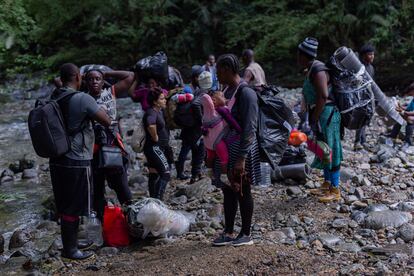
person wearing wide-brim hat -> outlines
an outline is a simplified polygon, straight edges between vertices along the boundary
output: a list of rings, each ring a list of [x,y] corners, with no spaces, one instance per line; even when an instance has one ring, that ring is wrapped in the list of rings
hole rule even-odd
[[[332,93],[332,88],[329,82],[328,68],[321,62],[316,59],[317,55],[318,43],[317,39],[309,37],[298,45],[298,65],[307,72],[303,88],[303,95],[309,114],[309,119],[311,127],[315,137],[329,145],[332,152],[332,160],[328,165],[316,157],[311,167],[324,170],[324,182],[319,189],[314,189],[309,192],[312,194],[318,195],[321,202],[326,202],[337,201],[341,199],[339,187],[340,181],[340,167],[342,159],[342,149],[340,135],[340,127],[341,117],[339,111],[335,105]]]

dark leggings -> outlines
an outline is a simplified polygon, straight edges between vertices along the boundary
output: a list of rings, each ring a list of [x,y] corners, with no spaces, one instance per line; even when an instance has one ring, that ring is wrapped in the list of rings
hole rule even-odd
[[[167,185],[170,180],[170,176],[169,161],[166,156],[166,152],[168,155],[168,148],[160,147],[156,145],[152,146],[148,146],[144,147],[144,153],[146,157],[148,164],[148,169],[155,169],[156,173],[150,171],[148,185],[150,197],[157,198],[162,200]]]
[[[404,142],[405,142],[411,145],[412,144],[412,140],[411,138],[413,134],[414,130],[414,124],[407,124],[406,127],[406,132]],[[390,136],[395,139],[396,138],[397,138],[400,132],[402,126],[398,124],[395,124],[393,128]]]
[[[127,169],[125,165],[122,169],[118,170],[104,169],[99,169],[94,166],[93,171],[93,175],[94,191],[93,195],[94,201],[94,209],[97,213],[98,218],[102,219],[103,217],[104,208],[106,204],[105,193],[105,179],[107,182],[109,187],[114,190],[120,203],[123,204],[128,201],[132,199],[131,191],[128,185],[127,173]]]
[[[253,198],[251,192],[251,188],[250,184],[246,184],[242,186],[243,195],[242,197],[240,192],[234,192],[229,186],[225,186],[222,188],[224,196],[224,204],[225,224],[225,228],[224,232],[228,234],[232,234],[234,230],[234,224],[237,211],[239,204],[242,222],[242,226],[241,233],[245,235],[250,235],[251,223],[252,223],[253,209],[254,205]]]

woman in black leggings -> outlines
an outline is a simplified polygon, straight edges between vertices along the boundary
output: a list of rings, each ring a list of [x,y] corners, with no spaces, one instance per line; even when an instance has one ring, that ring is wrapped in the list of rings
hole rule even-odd
[[[170,180],[170,169],[168,159],[167,160],[169,145],[169,133],[166,126],[162,109],[166,107],[166,99],[161,89],[155,88],[149,92],[147,100],[150,107],[145,113],[143,120],[146,134],[146,140],[144,146],[144,154],[147,160],[149,171],[149,176],[148,185],[150,197],[157,198],[162,200],[167,185]]]
[[[225,85],[224,94],[229,101],[228,106],[231,110],[233,116],[239,124],[243,132],[239,134],[233,130],[225,139],[227,143],[229,154],[228,175],[231,186],[226,185],[222,188],[224,196],[224,204],[225,226],[224,233],[212,242],[217,246],[231,244],[234,246],[249,245],[253,244],[250,233],[253,211],[253,199],[251,191],[251,186],[260,182],[260,162],[258,146],[256,138],[256,134],[258,115],[258,105],[256,92],[247,86],[247,84],[239,77],[239,62],[236,56],[229,54],[219,56],[217,63],[217,71],[219,82]],[[240,206],[240,211],[242,223],[241,231],[235,238],[234,233],[234,224],[238,206]]]

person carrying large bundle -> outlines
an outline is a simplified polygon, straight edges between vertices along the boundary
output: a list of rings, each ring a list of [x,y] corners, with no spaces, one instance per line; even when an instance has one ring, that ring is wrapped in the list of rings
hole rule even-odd
[[[332,152],[332,161],[327,163],[315,157],[312,167],[324,170],[324,182],[320,189],[315,189],[310,191],[312,194],[319,195],[319,201],[324,202],[338,201],[341,197],[339,188],[340,180],[340,167],[342,159],[342,149],[340,135],[340,129],[341,115],[336,107],[329,75],[328,70],[324,63],[316,60],[317,55],[318,41],[314,38],[307,37],[298,47],[298,65],[307,72],[303,88],[303,95],[309,114],[309,119],[312,130],[317,139],[322,141],[329,145]]]

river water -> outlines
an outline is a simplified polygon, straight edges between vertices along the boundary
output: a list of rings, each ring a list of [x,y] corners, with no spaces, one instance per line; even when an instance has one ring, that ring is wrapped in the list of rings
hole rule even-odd
[[[38,179],[21,179],[21,173],[15,175],[15,180],[12,182],[7,182],[0,185],[0,234],[4,234],[6,241],[16,228],[22,228],[32,224],[36,224],[41,218],[43,211],[42,202],[50,196],[52,192],[49,174],[42,173]],[[7,168],[12,163],[23,158],[35,160],[35,168],[38,169],[48,164],[48,159],[41,158],[36,155],[32,147],[27,126],[27,119],[30,109],[35,105],[35,100],[20,100],[0,105],[0,173]],[[134,103],[129,99],[118,99],[118,115],[122,117],[121,124],[125,130],[131,129],[134,119],[138,116],[142,116],[139,105]]]

